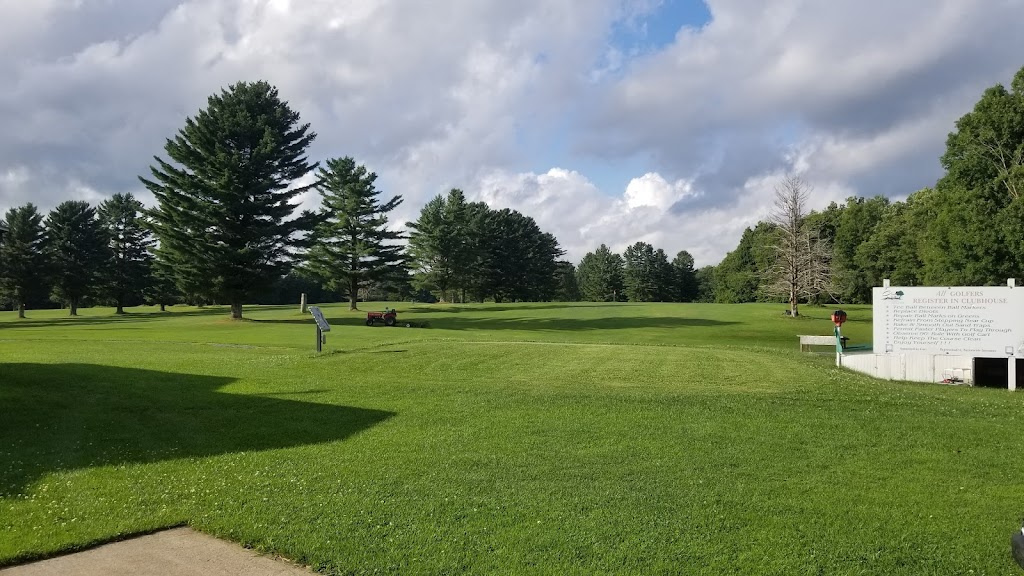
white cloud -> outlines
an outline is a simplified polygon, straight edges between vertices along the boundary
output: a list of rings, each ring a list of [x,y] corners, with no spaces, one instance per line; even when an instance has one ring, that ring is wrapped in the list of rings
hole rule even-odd
[[[940,0],[926,5],[912,0],[875,0],[831,2],[788,0],[759,5],[739,0],[708,0],[714,20],[700,30],[684,29],[666,50],[634,59],[589,110],[591,123],[578,142],[580,148],[610,159],[645,151],[656,156],[659,173],[691,179],[715,203],[733,202],[747,180],[785,165],[785,150],[790,147],[820,149],[807,157],[809,173],[839,180],[857,192],[900,195],[933,183],[940,173],[938,158],[955,119],[967,111],[985,87],[1008,80],[1023,63],[1024,39],[1015,24],[1024,13],[1023,0],[1004,0],[982,3]]]
[[[640,177],[632,179],[627,186],[625,193],[625,201],[630,208],[651,207],[667,210],[677,202],[695,194],[692,189],[692,182],[681,180],[671,183],[667,182],[659,173],[647,173]]]
[[[671,251],[688,248],[701,264],[717,261],[766,210],[778,175],[795,168],[815,184],[815,206],[853,194],[903,195],[934,182],[946,133],[988,85],[1007,81],[1023,63],[1024,37],[1017,31],[1024,0],[963,1],[873,0],[783,0],[758,6],[745,0],[707,0],[714,21],[703,27],[682,29],[664,50],[638,54],[609,40],[613,22],[641,31],[658,0],[454,0],[441,4],[402,0],[170,0],[78,2],[0,0],[0,134],[0,210],[31,200],[46,209],[67,198],[98,199],[115,192],[142,190],[138,180],[165,142],[216,91],[238,80],[269,79],[319,134],[311,159],[350,155],[379,173],[385,195],[400,194],[407,198],[392,220],[413,220],[427,198],[454,186],[490,202],[518,208],[558,235],[575,259],[603,242],[619,248],[641,239]],[[596,176],[548,167],[593,163],[596,158],[628,184],[620,190],[599,190]],[[626,175],[622,158],[652,158]],[[303,207],[316,205],[312,195],[303,198]]]
[[[698,265],[714,264],[727,251],[732,249],[743,229],[750,224],[752,215],[762,216],[767,213],[765,186],[770,190],[774,183],[769,177],[747,183],[749,191],[736,209],[708,208],[682,212],[668,210],[675,202],[693,194],[688,182],[669,183],[658,173],[649,173],[632,180],[624,191],[617,195],[607,195],[578,172],[554,168],[543,174],[498,171],[483,176],[470,193],[471,199],[478,199],[497,209],[510,207],[534,218],[542,229],[555,234],[566,253],[565,258],[575,263],[603,243],[619,253],[634,242],[643,241],[666,250],[671,259],[680,250],[689,250]]]

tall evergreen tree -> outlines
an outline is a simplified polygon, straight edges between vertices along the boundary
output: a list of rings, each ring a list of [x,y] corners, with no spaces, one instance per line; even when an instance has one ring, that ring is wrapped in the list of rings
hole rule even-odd
[[[543,232],[533,219],[513,210],[507,209],[489,211],[483,219],[483,227],[477,232],[482,256],[481,292],[499,302],[506,301],[541,301],[553,299],[556,288],[556,261],[563,253],[553,235]]]
[[[463,300],[466,300],[467,294],[477,301],[482,303],[489,295],[489,282],[493,275],[490,246],[494,242],[488,235],[493,231],[491,222],[493,212],[485,202],[478,202],[467,203],[465,214],[465,233],[467,257],[468,262],[466,271],[458,278],[459,288],[463,293]]]
[[[676,289],[677,300],[681,302],[692,302],[697,300],[699,291],[697,274],[694,268],[694,258],[688,251],[684,250],[678,253],[672,262],[672,267]]]
[[[105,235],[96,216],[96,210],[85,201],[65,201],[56,207],[48,216],[46,224],[49,250],[54,272],[53,293],[56,298],[68,304],[71,316],[77,316],[77,311],[82,299],[97,292],[100,282],[103,277],[107,255]]]
[[[24,206],[10,209],[6,215],[3,237],[0,241],[0,261],[4,264],[0,272],[0,295],[12,301],[18,312],[18,318],[24,318],[26,304],[31,297],[45,288],[48,264],[47,259],[45,230],[43,226],[43,218],[34,205],[30,203]]]
[[[293,219],[297,197],[312,186],[295,186],[295,182],[311,172],[317,165],[308,163],[305,152],[316,136],[279,95],[277,89],[262,80],[254,83],[240,82],[208,98],[208,106],[187,122],[173,139],[168,139],[164,148],[174,165],[156,156],[157,166],[151,168],[152,179],[140,178],[160,204],[153,212],[153,226],[163,257],[174,271],[179,288],[185,293],[201,290],[204,296],[230,303],[232,319],[242,318],[242,306],[248,297],[265,289],[286,274],[292,265],[292,249],[302,243],[299,234],[313,224],[309,213]]]
[[[468,282],[474,254],[472,248],[474,244],[469,219],[468,205],[463,192],[453,188],[446,197],[438,196],[427,203],[421,211],[419,219],[407,225],[413,230],[409,236],[409,255],[415,271],[415,283],[417,287],[438,291],[442,301],[453,301],[452,289],[459,287],[464,289]]]
[[[672,302],[679,301],[678,293],[679,291],[674,268],[668,258],[667,254],[663,249],[659,248],[654,253],[653,258],[654,262],[657,291],[655,295],[655,300],[662,302]]]
[[[576,274],[575,266],[570,262],[566,261],[558,261],[556,264],[556,288],[554,300],[564,302],[575,302],[580,300],[580,292]]]
[[[388,213],[402,203],[401,195],[382,203],[377,199],[381,192],[375,188],[376,175],[349,157],[328,160],[325,167],[318,171],[318,188],[321,194],[323,207],[312,238],[313,245],[308,255],[307,268],[324,282],[326,287],[347,292],[351,310],[357,309],[359,289],[369,283],[395,279],[404,275],[405,259],[398,241],[404,238],[403,234],[388,229]]]
[[[130,194],[116,194],[99,206],[98,215],[108,242],[108,255],[110,259],[105,269],[106,275],[103,288],[104,295],[115,304],[117,314],[123,314],[125,305],[130,302],[141,301],[150,279],[152,259],[151,251],[153,244],[151,234],[144,224],[142,214],[143,204]]]
[[[597,250],[584,256],[577,269],[577,276],[582,298],[587,301],[610,302],[624,299],[623,288],[624,262],[621,256],[611,251],[606,245],[602,244]]]
[[[159,306],[161,312],[166,311],[166,306],[179,302],[183,296],[175,281],[174,271],[169,264],[158,257],[151,262],[150,273],[144,292],[144,297],[147,303]]]
[[[626,248],[624,255],[624,286],[626,295],[631,302],[648,302],[656,300],[659,293],[659,269],[655,260],[655,254],[653,246],[645,242],[638,242]]]

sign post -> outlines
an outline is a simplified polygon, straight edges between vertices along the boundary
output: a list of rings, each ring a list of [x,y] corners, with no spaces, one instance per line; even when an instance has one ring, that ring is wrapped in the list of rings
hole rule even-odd
[[[1009,355],[1008,362],[1008,390],[1012,391],[1016,390],[1016,364],[1017,366],[1016,351],[1012,347],[1008,347],[1007,351]],[[1016,278],[1012,278],[1007,280],[1007,285],[1012,291],[1016,286]],[[1022,343],[1022,347],[1024,347],[1024,343]]]
[[[315,320],[317,328],[316,335],[317,339],[316,344],[317,353],[322,351],[322,346],[325,342],[325,338],[324,333],[330,331],[330,326],[324,317],[319,307],[310,305],[309,310]]]

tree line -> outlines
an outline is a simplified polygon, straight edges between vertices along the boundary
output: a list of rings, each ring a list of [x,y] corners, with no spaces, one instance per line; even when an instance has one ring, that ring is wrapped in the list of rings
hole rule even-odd
[[[354,310],[362,298],[407,298],[461,300],[550,300],[558,295],[561,248],[552,234],[541,231],[533,219],[511,209],[494,210],[482,203],[467,203],[461,190],[427,203],[409,235],[389,227],[389,214],[403,202],[401,195],[383,198],[374,174],[350,157],[327,159],[323,164],[310,162],[305,153],[317,136],[268,82],[240,82],[208,98],[208,105],[164,144],[166,159],[158,156],[141,183],[156,197],[156,206],[147,210],[132,194],[119,194],[95,208],[82,201],[64,201],[45,218],[32,203],[9,210],[0,229],[0,294],[24,315],[25,306],[66,305],[74,317],[82,303],[109,303],[123,313],[124,307],[145,302],[162,306],[177,303],[230,305],[232,318],[241,319],[245,303],[273,303],[287,290],[293,302],[299,292],[320,291],[325,298],[346,297]],[[310,190],[320,193],[320,209],[297,213],[299,196]]]
[[[300,290],[327,299],[347,298],[353,310],[360,299],[414,299],[444,302],[573,300],[612,301],[788,302],[794,315],[800,302],[871,302],[871,288],[886,278],[903,285],[998,285],[1024,269],[1024,68],[1007,88],[999,84],[985,91],[973,110],[958,120],[941,159],[945,173],[935,186],[915,192],[903,201],[855,196],[820,211],[805,212],[810,187],[790,177],[780,184],[772,216],[745,230],[737,246],[719,264],[695,269],[691,253],[682,250],[670,261],[664,250],[639,241],[618,254],[603,244],[575,265],[567,260],[556,238],[520,212],[469,201],[458,188],[430,200],[403,232],[389,226],[389,214],[404,201],[399,194],[383,198],[374,174],[348,156],[311,164],[305,152],[317,136],[268,82],[238,83],[208,98],[208,105],[164,144],[166,159],[157,156],[148,176],[139,178],[158,203],[148,210],[130,194],[118,194],[95,208],[82,201],[65,201],[44,217],[32,203],[9,210],[0,228],[0,295],[23,314],[25,306],[66,305],[74,316],[82,303],[109,303],[117,308],[142,303],[230,304],[233,318],[242,317],[242,304],[293,301]],[[311,189],[320,193],[320,209],[298,213],[297,197]]]
[[[1001,285],[1009,278],[1024,277],[1024,81],[1024,69],[1019,70],[1008,89],[1000,84],[987,89],[971,111],[959,119],[946,141],[946,149],[940,160],[945,172],[935,185],[912,193],[903,201],[894,201],[882,196],[867,197],[851,196],[843,204],[831,203],[826,209],[807,214],[800,223],[831,245],[830,258],[835,296],[824,299],[852,303],[871,303],[871,289],[887,278],[897,285]],[[764,289],[764,280],[773,266],[773,247],[777,243],[778,227],[770,222],[761,222],[745,231],[739,243],[718,265],[698,271],[707,286],[702,288],[703,299],[718,302],[773,301],[774,295]]]

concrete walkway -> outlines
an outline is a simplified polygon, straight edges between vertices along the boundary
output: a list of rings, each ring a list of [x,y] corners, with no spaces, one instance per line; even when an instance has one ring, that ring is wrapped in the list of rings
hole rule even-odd
[[[310,576],[311,572],[297,566],[263,556],[236,544],[227,542],[185,527],[172,529],[119,542],[104,545],[85,551],[0,570],[0,576],[223,576]]]

